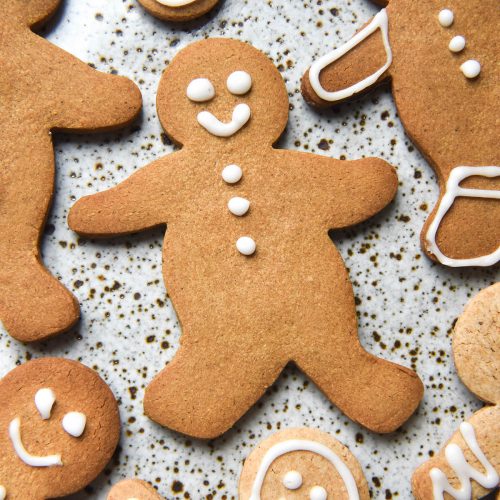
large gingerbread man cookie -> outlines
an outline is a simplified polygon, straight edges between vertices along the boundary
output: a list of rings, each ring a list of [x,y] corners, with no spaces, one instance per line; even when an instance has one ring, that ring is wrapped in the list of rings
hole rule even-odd
[[[409,135],[436,171],[440,189],[439,200],[423,229],[421,239],[423,248],[428,256],[446,265],[456,267],[494,265],[500,258],[500,150],[498,146],[498,117],[500,113],[500,66],[497,62],[500,44],[497,32],[500,21],[500,11],[497,0],[421,0],[389,0],[387,8],[380,12],[348,42],[315,61],[303,79],[302,90],[307,101],[318,106],[328,106],[353,97],[389,79],[399,115]]]
[[[197,18],[208,12],[218,4],[219,0],[139,0],[145,9],[157,18],[168,21],[186,21]]]
[[[85,236],[106,236],[130,233],[168,223],[164,249],[164,278],[183,329],[182,344],[174,360],[152,382],[146,390],[145,411],[155,421],[189,435],[210,438],[225,432],[255,403],[290,361],[296,362],[346,415],[377,432],[391,432],[402,424],[414,411],[422,397],[422,384],[413,371],[370,355],[359,344],[353,292],[342,258],[327,234],[329,230],[362,222],[383,209],[396,194],[397,180],[394,170],[382,160],[370,158],[354,161],[341,161],[321,156],[272,148],[288,122],[288,96],[281,75],[269,59],[250,45],[229,39],[211,39],[192,44],[178,54],[162,76],[157,101],[159,117],[168,135],[184,147],[180,151],[153,162],[113,189],[80,200],[70,211],[69,224],[74,230]]]
[[[65,331],[75,324],[79,317],[78,302],[44,266],[41,260],[39,245],[54,191],[54,157],[51,132],[57,130],[81,132],[110,130],[131,122],[139,112],[141,105],[141,96],[137,87],[126,78],[99,73],[77,59],[33,33],[31,29],[48,19],[57,10],[60,0],[11,0],[3,2],[0,23],[1,42],[0,47],[0,117],[2,124],[0,131],[0,319],[9,333],[16,339],[27,342],[41,340]]]
[[[117,403],[110,389],[97,373],[77,362],[58,358],[46,358],[29,362],[16,368],[6,375],[0,382],[0,500],[44,500],[68,495],[81,489],[93,481],[109,462],[119,441],[120,431],[120,421]]]
[[[456,324],[453,335],[453,351],[456,368],[460,377],[467,387],[488,404],[460,425],[459,430],[455,432],[443,449],[431,459],[418,468],[413,475],[413,491],[417,500],[441,500],[454,498],[460,500],[477,500],[499,485],[500,477],[500,310],[500,282],[480,292],[469,304]]]

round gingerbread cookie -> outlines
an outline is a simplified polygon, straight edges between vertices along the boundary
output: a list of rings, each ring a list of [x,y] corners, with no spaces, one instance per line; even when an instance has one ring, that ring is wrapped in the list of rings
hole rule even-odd
[[[0,477],[0,491],[7,500],[42,500],[69,495],[81,489],[94,480],[110,460],[119,441],[120,421],[117,403],[110,389],[96,372],[77,362],[58,358],[46,358],[29,362],[14,369],[0,381]]]
[[[107,497],[107,500],[163,500],[162,498],[150,484],[144,481],[136,479],[125,479],[114,486],[110,491]]]
[[[315,429],[302,428],[285,430],[273,435],[258,446],[246,460],[240,480],[239,489],[240,500],[283,499],[296,499],[325,500],[329,499],[344,500],[368,500],[370,497],[367,483],[360,465],[356,459],[347,448],[328,434]]]
[[[199,17],[213,9],[220,0],[139,0],[139,1],[147,11],[157,18],[168,21],[188,21]]]

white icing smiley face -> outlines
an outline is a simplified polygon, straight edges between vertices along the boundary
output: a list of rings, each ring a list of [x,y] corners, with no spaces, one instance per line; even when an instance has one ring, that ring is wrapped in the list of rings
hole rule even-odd
[[[250,119],[251,115],[250,107],[246,104],[240,103],[234,107],[231,121],[227,123],[222,122],[210,112],[204,111],[199,113],[197,119],[199,124],[212,135],[219,137],[231,137],[244,127]],[[215,88],[210,80],[206,78],[196,78],[189,83],[186,92],[187,97],[193,102],[199,103],[211,101],[216,95]],[[247,94],[252,88],[252,79],[250,74],[244,71],[235,71],[228,76],[226,84],[228,91],[234,95],[241,96]]]
[[[28,452],[22,440],[21,429],[21,419],[17,417],[9,423],[9,435],[15,452],[20,459],[27,465],[34,467],[41,467],[62,466],[63,462],[60,454],[37,456]],[[48,388],[41,388],[35,395],[34,399],[35,405],[42,419],[48,421],[51,417],[52,409],[56,401],[56,397],[52,389]],[[73,437],[77,438],[81,437],[84,432],[86,425],[86,417],[83,413],[77,412],[69,412],[64,417],[61,424],[64,431]]]

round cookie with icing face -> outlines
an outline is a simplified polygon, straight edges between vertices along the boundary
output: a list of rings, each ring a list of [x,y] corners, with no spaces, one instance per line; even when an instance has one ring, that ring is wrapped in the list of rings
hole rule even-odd
[[[306,100],[317,107],[329,106],[354,97],[386,81],[390,81],[398,112],[407,132],[437,173],[440,191],[439,199],[421,233],[421,243],[426,255],[450,267],[491,266],[500,260],[500,150],[498,146],[498,117],[500,113],[500,66],[497,62],[500,44],[497,34],[500,16],[497,0],[451,0],[446,2],[403,0],[381,1],[380,5],[387,4],[387,8],[381,11],[349,41],[314,61],[302,81],[302,91]]]
[[[126,479],[116,484],[110,491],[107,497],[107,500],[163,500],[161,496],[157,492],[150,484],[144,481],[136,479]]]
[[[3,491],[6,500],[42,500],[69,495],[83,488],[96,478],[110,460],[119,440],[120,422],[117,403],[109,388],[96,372],[77,362],[58,358],[46,358],[29,362],[14,369],[0,381],[0,484],[0,499]]]
[[[165,21],[188,21],[199,17],[210,11],[218,4],[219,0],[139,0],[143,7],[154,16]]]
[[[287,499],[330,500],[366,500],[370,499],[368,486],[360,465],[356,459],[347,448],[328,434],[315,429],[302,428],[281,431],[262,442],[246,459],[239,485],[239,499],[244,500]]]

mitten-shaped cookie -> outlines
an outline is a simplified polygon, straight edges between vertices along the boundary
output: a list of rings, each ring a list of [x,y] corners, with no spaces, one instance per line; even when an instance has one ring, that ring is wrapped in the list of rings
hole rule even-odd
[[[150,484],[144,481],[136,479],[126,479],[116,484],[110,491],[107,497],[107,500],[162,500],[162,498]]]
[[[456,368],[460,377],[467,387],[488,404],[462,424],[439,453],[416,470],[413,476],[413,491],[417,500],[440,500],[453,498],[459,500],[475,500],[483,497],[490,490],[499,485],[500,459],[500,282],[478,294],[468,305],[456,324],[453,335],[453,350]]]
[[[423,229],[421,237],[422,246],[428,256],[446,265],[456,267],[494,265],[500,258],[500,156],[498,144],[498,117],[500,113],[500,66],[497,61],[500,45],[497,32],[500,21],[500,11],[497,0],[451,0],[445,3],[432,0],[390,0],[386,9],[381,11],[347,43],[315,61],[303,78],[302,91],[307,101],[318,106],[328,106],[351,98],[389,79],[399,115],[409,135],[433,167],[437,175],[440,189],[439,200]]]
[[[9,333],[16,339],[27,342],[41,340],[68,330],[79,318],[79,308],[76,300],[44,266],[41,260],[39,245],[54,191],[54,155],[51,136],[53,130],[76,131],[103,131],[125,125],[134,119],[141,107],[141,94],[132,82],[125,78],[100,73],[30,31],[54,14],[60,0],[14,0],[2,3],[0,57],[0,117],[2,124],[0,131],[0,319]]]
[[[219,0],[138,0],[148,12],[160,19],[167,21],[188,21],[199,17],[213,9],[218,4]]]
[[[269,59],[250,45],[229,39],[211,39],[192,44],[177,55],[161,79],[157,102],[159,116],[165,130],[183,149],[150,164],[113,189],[80,200],[70,211],[69,225],[85,236],[108,236],[128,233],[168,223],[163,256],[165,282],[183,329],[181,346],[173,361],[147,387],[145,399],[145,413],[159,423],[192,436],[212,438],[226,431],[255,403],[290,361],[294,361],[346,415],[377,432],[391,432],[402,424],[414,411],[422,397],[422,384],[413,371],[370,355],[359,344],[353,292],[342,258],[327,234],[331,228],[342,228],[366,220],[389,204],[396,192],[397,180],[394,170],[385,161],[369,158],[356,161],[340,161],[321,156],[272,148],[288,120],[288,97],[281,75]]]

